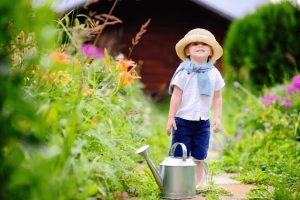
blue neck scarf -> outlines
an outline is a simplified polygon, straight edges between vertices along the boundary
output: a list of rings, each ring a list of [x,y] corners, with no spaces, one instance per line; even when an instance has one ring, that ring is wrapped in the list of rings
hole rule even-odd
[[[171,82],[180,71],[185,70],[186,70],[188,74],[192,73],[193,72],[197,73],[198,87],[200,95],[212,96],[211,95],[211,91],[212,93],[211,86],[212,88],[210,80],[208,76],[208,71],[215,67],[214,66],[210,61],[203,65],[192,63],[190,59],[187,59],[181,63],[174,74],[171,80]],[[172,88],[170,84],[169,89],[169,94],[171,95],[173,91],[173,86]]]

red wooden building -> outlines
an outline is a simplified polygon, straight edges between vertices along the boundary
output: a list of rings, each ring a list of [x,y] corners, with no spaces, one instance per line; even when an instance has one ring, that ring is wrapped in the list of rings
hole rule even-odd
[[[132,60],[142,64],[140,71],[141,79],[145,86],[144,91],[151,94],[166,93],[169,82],[180,61],[175,52],[175,44],[190,30],[194,28],[204,28],[210,30],[222,46],[223,40],[230,23],[231,18],[203,5],[196,1],[186,0],[120,0],[113,11],[112,15],[117,17],[124,22],[119,25],[107,26],[102,35],[103,38],[98,45],[103,47],[107,47],[116,54],[121,52],[126,56],[128,53],[128,49],[131,45],[131,40],[139,30],[142,24],[146,22],[148,18],[151,18],[151,22],[148,27],[146,32],[142,37],[138,45],[135,46],[131,56]],[[89,5],[87,10],[82,7],[77,12],[86,13],[90,11],[94,11],[98,13],[108,13],[115,1],[99,1]],[[215,64],[222,72],[222,59]]]

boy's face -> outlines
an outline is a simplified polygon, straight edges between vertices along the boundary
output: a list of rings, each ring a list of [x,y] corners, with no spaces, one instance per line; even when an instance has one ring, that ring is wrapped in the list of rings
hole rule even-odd
[[[190,56],[190,58],[197,59],[206,59],[211,56],[213,52],[212,53],[212,48],[208,45],[204,43],[200,42],[192,42],[194,43],[190,43],[186,49],[186,52],[185,52],[187,56]]]

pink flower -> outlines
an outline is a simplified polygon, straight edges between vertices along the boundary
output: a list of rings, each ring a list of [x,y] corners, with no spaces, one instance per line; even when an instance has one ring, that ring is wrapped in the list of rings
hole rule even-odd
[[[288,87],[286,88],[288,93],[288,94],[292,94],[297,92],[297,88],[293,87],[295,86],[291,84],[286,86]]]
[[[294,76],[293,79],[293,87],[298,89],[299,91],[300,87],[300,76]]]
[[[270,105],[273,101],[275,102],[281,99],[280,98],[280,97],[276,95],[274,95],[270,93],[266,93],[263,99],[262,98],[262,102],[266,107],[270,106]]]
[[[275,101],[280,99],[280,97],[276,95],[274,95],[270,93],[266,93],[264,98],[271,101]]]
[[[291,103],[290,99],[285,99],[285,104],[284,102],[286,109],[287,107],[287,109],[291,107]]]
[[[271,102],[270,100],[264,98],[263,100],[262,98],[262,102],[266,107],[270,106]]]
[[[104,57],[104,53],[103,49],[95,47],[95,46],[88,44],[82,44],[81,49],[82,53],[87,56],[93,58],[99,58]]]

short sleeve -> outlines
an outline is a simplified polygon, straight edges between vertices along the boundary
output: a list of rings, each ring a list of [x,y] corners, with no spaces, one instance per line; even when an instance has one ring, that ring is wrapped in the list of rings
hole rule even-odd
[[[182,91],[186,83],[187,78],[187,74],[185,70],[183,70],[179,72],[178,73],[173,79],[170,84],[173,89],[174,85],[175,85],[181,89]]]
[[[215,91],[221,90],[225,85],[225,82],[219,71],[217,69],[216,78]]]

